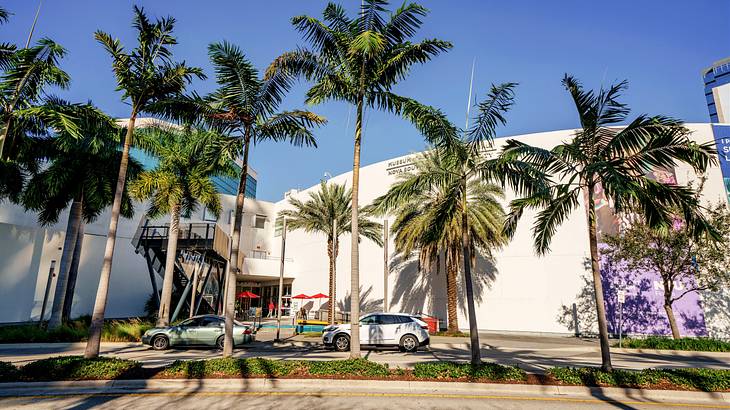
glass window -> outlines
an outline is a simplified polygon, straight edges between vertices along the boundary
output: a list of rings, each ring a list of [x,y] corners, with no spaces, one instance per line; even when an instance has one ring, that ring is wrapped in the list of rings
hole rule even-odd
[[[370,315],[372,316],[368,316],[360,320],[360,324],[378,324],[379,322],[377,315]]]
[[[179,326],[184,327],[196,327],[201,325],[202,319],[203,318],[192,318],[181,322]]]
[[[399,317],[395,315],[380,315],[379,318],[380,323],[385,325],[396,324],[400,323]]]
[[[254,223],[254,227],[258,229],[263,229],[265,228],[266,218],[265,216],[257,215],[255,217]]]
[[[218,327],[224,323],[220,318],[212,317],[205,317],[207,318],[203,318],[201,326],[208,327]]]
[[[397,318],[399,323],[409,323],[413,322],[413,320],[412,318],[408,316],[399,315],[395,317]]]

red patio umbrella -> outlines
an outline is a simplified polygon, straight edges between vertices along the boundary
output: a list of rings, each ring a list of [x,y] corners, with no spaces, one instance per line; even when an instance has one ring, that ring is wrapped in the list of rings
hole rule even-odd
[[[311,299],[317,299],[318,301],[320,311],[321,309],[321,303],[320,299],[324,298],[326,299],[330,298],[326,295],[322,293],[320,293],[310,296]]]
[[[290,297],[293,299],[310,299],[311,297],[304,294],[299,294],[294,296]]]
[[[239,298],[258,298],[261,297],[249,291],[244,291],[237,294],[238,299]]]

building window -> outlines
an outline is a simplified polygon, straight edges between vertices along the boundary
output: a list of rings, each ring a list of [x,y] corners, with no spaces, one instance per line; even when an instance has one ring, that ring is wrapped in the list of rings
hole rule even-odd
[[[257,229],[265,229],[266,217],[261,215],[256,215],[254,218],[254,227]]]
[[[203,211],[203,221],[212,222],[216,222],[218,221],[218,217],[214,214],[206,207]]]

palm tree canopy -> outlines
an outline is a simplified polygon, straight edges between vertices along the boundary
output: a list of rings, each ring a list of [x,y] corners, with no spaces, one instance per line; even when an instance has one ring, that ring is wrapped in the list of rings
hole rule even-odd
[[[715,234],[702,215],[700,207],[692,189],[686,186],[664,184],[648,177],[649,171],[659,168],[673,168],[680,163],[688,164],[698,173],[703,173],[710,164],[717,163],[713,143],[697,144],[688,138],[689,132],[680,121],[669,117],[640,115],[622,127],[617,126],[628,118],[629,108],[618,100],[627,86],[625,81],[595,92],[584,89],[575,78],[566,75],[562,83],[569,92],[578,111],[581,127],[570,141],[562,143],[549,150],[528,145],[515,140],[508,140],[492,173],[500,167],[522,172],[536,182],[514,186],[525,195],[511,202],[506,228],[508,234],[513,234],[518,220],[526,208],[540,209],[533,227],[536,251],[541,254],[548,252],[551,239],[557,228],[579,204],[579,198],[585,190],[589,191],[600,185],[618,213],[629,209],[639,211],[650,226],[656,229],[666,229],[672,225],[671,209],[679,208],[695,234]]]
[[[397,182],[391,187],[387,193],[377,198],[367,210],[371,213],[378,215],[396,211],[396,218],[391,230],[395,236],[396,249],[399,253],[407,255],[416,250],[426,253],[428,257],[421,255],[423,260],[428,260],[442,250],[462,242],[462,214],[466,211],[470,235],[470,248],[489,256],[492,248],[503,246],[507,241],[502,229],[505,213],[501,203],[505,195],[499,186],[479,178],[477,172],[470,168],[479,161],[469,157],[458,156],[443,150],[433,150],[421,154],[414,162],[415,170],[410,173],[400,175]],[[461,199],[466,188],[466,205]],[[464,187],[464,179],[469,180]]]
[[[31,143],[34,159],[42,160],[47,166],[36,168],[22,194],[22,203],[27,209],[39,212],[38,217],[40,223],[44,225],[56,223],[62,211],[67,208],[70,202],[83,196],[82,214],[86,222],[93,222],[105,208],[111,205],[113,199],[118,167],[122,154],[120,150],[122,134],[111,119],[95,107],[90,104],[75,104],[75,124],[83,137],[77,138],[61,130],[50,138],[37,137]],[[121,214],[128,218],[133,217],[133,206],[126,190],[124,191]],[[141,170],[141,165],[135,161],[130,161],[128,180],[134,179]],[[56,100],[59,105],[64,101]]]
[[[351,214],[352,210],[351,191],[344,185],[334,183],[330,184],[322,181],[319,190],[310,193],[307,201],[292,198],[288,201],[294,209],[281,211],[278,217],[287,219],[287,230],[303,230],[309,233],[319,232],[327,235],[329,239],[337,237],[343,233],[351,233]],[[359,227],[359,234],[382,246],[383,242],[382,232],[383,228],[382,224],[375,222],[364,216],[360,216],[358,223]],[[335,218],[337,222],[337,232],[334,232],[334,222]]]
[[[155,170],[142,172],[138,179],[131,184],[130,191],[134,198],[140,200],[152,199],[148,215],[154,218],[171,212],[173,207],[179,206],[183,217],[189,217],[201,204],[214,214],[219,215],[221,208],[220,198],[212,178],[218,176],[238,177],[238,171],[231,156],[226,154],[227,147],[231,145],[233,139],[213,131],[200,128],[180,127],[171,125],[153,127],[140,130],[136,139],[136,145],[160,159]]]
[[[347,102],[356,105],[362,96],[367,106],[392,112],[409,120],[428,138],[432,137],[430,131],[440,124],[441,133],[456,131],[449,128],[444,114],[439,110],[393,93],[392,88],[403,79],[414,65],[424,63],[453,46],[450,42],[436,39],[426,39],[412,44],[410,40],[422,25],[422,19],[429,11],[416,3],[405,3],[395,11],[386,16],[388,1],[378,0],[369,0],[364,2],[357,18],[351,19],[341,5],[329,3],[323,11],[323,20],[308,16],[295,16],[291,22],[310,44],[311,48],[284,53],[273,62],[267,70],[265,78],[270,79],[280,76],[302,76],[316,84],[307,92],[306,103],[315,104],[330,100]]]
[[[95,37],[112,57],[112,66],[118,85],[117,90],[122,91],[124,100],[129,100],[132,108],[132,117],[143,111],[155,112],[156,108],[154,104],[180,95],[188,84],[195,78],[204,79],[205,75],[200,68],[188,66],[183,62],[173,62],[171,47],[178,43],[172,34],[176,20],[171,17],[160,18],[153,22],[145,15],[143,8],[134,6],[133,26],[137,32],[137,48],[127,53],[119,40],[104,32],[96,31]]]

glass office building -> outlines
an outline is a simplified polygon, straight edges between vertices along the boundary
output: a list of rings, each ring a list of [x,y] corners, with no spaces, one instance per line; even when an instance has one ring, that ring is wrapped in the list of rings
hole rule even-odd
[[[232,195],[236,195],[238,187],[238,179],[229,177],[213,177],[213,181],[218,190],[221,194]],[[157,158],[138,148],[130,148],[130,156],[139,162],[145,170],[152,170],[158,163]],[[245,197],[255,199],[256,197],[257,180],[250,172],[247,177],[245,192]]]
[[[711,122],[716,123],[721,123],[730,122],[730,58],[726,58],[715,63],[710,67],[703,70],[703,79],[705,86],[705,95]]]

